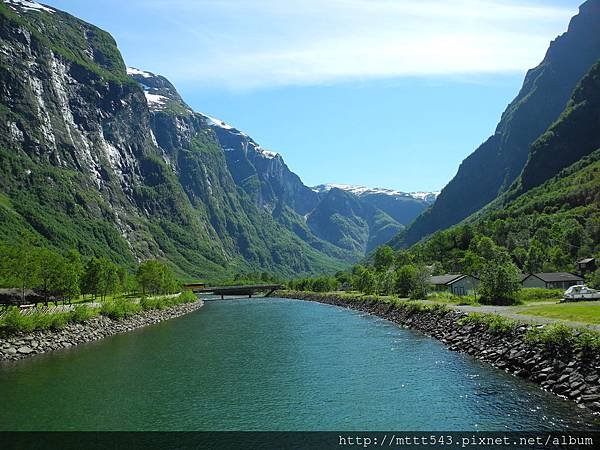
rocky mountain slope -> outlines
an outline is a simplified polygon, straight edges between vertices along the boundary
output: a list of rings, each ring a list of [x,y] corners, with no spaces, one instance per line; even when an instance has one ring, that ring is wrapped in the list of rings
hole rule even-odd
[[[406,199],[406,212],[386,213],[388,206],[371,204],[362,196],[323,195],[304,185],[298,176],[289,169],[280,155],[264,149],[246,134],[210,116],[193,111],[166,78],[138,69],[126,67],[111,35],[62,11],[25,0],[4,0],[0,5],[0,241],[16,241],[25,230],[45,245],[61,249],[76,248],[85,255],[106,256],[119,263],[132,266],[138,261],[155,256],[169,261],[181,275],[213,279],[239,271],[268,271],[285,276],[333,271],[360,258],[375,245],[389,238],[418,208],[419,201]],[[346,202],[358,204],[347,209]]]
[[[424,213],[409,227],[393,240],[394,246],[409,246],[427,235],[455,224],[476,211],[508,189],[522,171],[528,158],[530,145],[556,120],[564,109],[577,83],[600,57],[600,0],[588,0],[580,6],[579,14],[572,19],[567,32],[552,42],[541,64],[527,73],[521,90],[503,114],[494,134],[473,153],[463,161],[456,175],[442,191],[433,206]]]
[[[135,68],[129,68],[128,73],[144,90],[151,112],[151,127],[159,145],[167,154],[171,154],[171,135],[179,133],[180,126],[169,122],[168,117],[193,115],[209,130],[213,133],[225,159],[227,168],[234,183],[261,213],[268,215],[314,249],[333,258],[347,262],[353,262],[363,257],[376,246],[390,239],[430,203],[433,194],[427,193],[406,194],[386,189],[348,189],[335,195],[329,195],[330,187],[323,185],[319,188],[310,188],[304,185],[299,177],[289,169],[281,155],[263,148],[247,134],[220,120],[205,114],[193,112],[183,101],[172,84],[162,76]],[[354,204],[352,208],[347,207],[348,202]]]
[[[253,199],[238,188],[228,168],[222,149],[205,118],[192,112],[166,79],[145,77],[145,90],[129,76],[113,39],[105,32],[65,13],[30,2],[12,1],[0,3],[0,50],[2,54],[0,69],[0,223],[0,239],[13,242],[23,230],[28,230],[45,244],[59,248],[77,248],[84,254],[104,255],[127,265],[151,256],[167,259],[182,274],[200,277],[213,277],[240,270],[266,270],[284,275],[331,270],[341,266],[340,261],[314,249],[254,205]]]

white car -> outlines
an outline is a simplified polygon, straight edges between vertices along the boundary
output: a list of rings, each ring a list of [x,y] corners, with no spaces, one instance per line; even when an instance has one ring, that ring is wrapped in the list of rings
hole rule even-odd
[[[565,291],[564,296],[564,301],[592,300],[600,300],[600,290],[591,289],[584,285],[575,285],[570,287]]]

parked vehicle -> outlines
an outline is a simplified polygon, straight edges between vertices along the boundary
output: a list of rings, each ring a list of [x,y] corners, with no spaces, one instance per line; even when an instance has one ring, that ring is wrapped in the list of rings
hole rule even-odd
[[[584,285],[576,285],[570,287],[565,291],[564,296],[563,302],[583,301],[592,300],[600,300],[600,291],[598,290],[592,289]]]

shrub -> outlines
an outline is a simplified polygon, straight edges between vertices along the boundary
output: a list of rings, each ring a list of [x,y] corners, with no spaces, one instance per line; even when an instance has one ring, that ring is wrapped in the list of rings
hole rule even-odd
[[[160,310],[181,304],[187,303],[191,303],[195,302],[199,298],[191,291],[187,290],[176,296],[166,297],[143,297],[140,301],[140,307],[144,310],[152,310],[156,309]]]
[[[515,329],[518,324],[516,321],[494,314],[471,313],[466,316],[458,320],[458,324],[462,326],[467,325],[480,325],[486,328],[491,334],[503,334],[508,333]]]
[[[428,295],[428,299],[445,303],[449,303],[459,305],[478,305],[477,297],[474,295],[465,295],[461,296],[455,295],[447,291],[440,292],[433,292]]]
[[[140,305],[143,310],[152,310],[157,309],[161,310],[165,308],[164,301],[164,297],[143,297],[140,301]]]
[[[18,307],[11,307],[2,317],[0,321],[0,327],[8,333],[23,332],[31,332],[36,330],[55,329],[57,330],[65,327],[68,321],[69,313],[54,313],[50,314],[38,310],[30,311],[27,315],[22,314]]]
[[[414,301],[397,301],[396,305],[404,309],[411,314],[422,313],[426,313],[445,314],[449,309],[446,305],[440,304],[428,304],[418,301]]]
[[[125,299],[114,299],[116,300],[107,301],[103,302],[102,306],[100,310],[100,314],[104,315],[111,318],[119,320],[124,318],[129,317],[141,311],[142,307],[138,304],[137,304]]]
[[[69,321],[76,323],[81,323],[87,321],[98,314],[97,310],[86,305],[76,305],[72,312],[69,315]]]
[[[29,332],[35,330],[35,321],[33,316],[25,315],[21,314],[19,307],[10,307],[6,313],[2,317],[2,328],[9,332],[15,332],[22,331]]]
[[[587,329],[583,329],[580,333],[576,340],[576,348],[577,348],[585,352],[594,353],[600,353],[600,333],[592,331]]]
[[[196,294],[189,290],[185,290],[176,298],[178,299],[180,303],[192,303],[198,300],[198,298]]]
[[[533,328],[529,330],[526,336],[527,341],[533,344],[542,346],[544,348],[550,351],[557,350],[562,348],[573,347],[576,341],[574,331],[572,328],[562,324],[552,324],[541,327]]]

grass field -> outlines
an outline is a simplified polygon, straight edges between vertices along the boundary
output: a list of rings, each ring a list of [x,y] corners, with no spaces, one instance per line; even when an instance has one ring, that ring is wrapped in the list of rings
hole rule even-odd
[[[594,302],[584,302],[540,305],[527,307],[517,310],[518,314],[538,316],[548,318],[559,319],[596,324],[600,324],[600,301]]]

